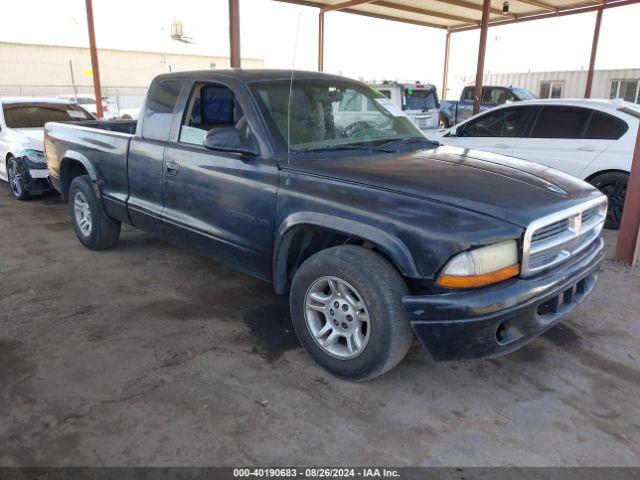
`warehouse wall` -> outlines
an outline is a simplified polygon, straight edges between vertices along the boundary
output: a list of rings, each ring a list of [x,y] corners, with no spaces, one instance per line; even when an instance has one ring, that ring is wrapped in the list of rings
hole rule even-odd
[[[79,93],[93,93],[89,48],[8,43],[0,42],[0,96],[55,96],[73,93],[71,70]],[[142,99],[152,78],[158,74],[175,71],[229,68],[229,57],[174,54],[103,49],[98,49],[98,55],[103,95],[108,95],[123,108],[137,107]],[[265,62],[260,59],[242,58],[243,68],[261,68]]]
[[[587,71],[553,71],[549,72],[532,72],[487,74],[483,76],[484,85],[492,85],[517,86],[526,88],[539,96],[541,82],[552,81],[564,81],[564,87],[563,98],[583,98],[587,79]],[[640,79],[640,68],[638,69],[604,70],[595,70],[594,74],[591,98],[609,98],[612,80]],[[473,78],[465,80],[469,83],[473,83]]]

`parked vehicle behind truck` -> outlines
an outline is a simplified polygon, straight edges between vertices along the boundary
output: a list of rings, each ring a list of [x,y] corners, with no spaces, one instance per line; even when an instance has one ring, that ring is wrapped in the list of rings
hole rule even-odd
[[[43,152],[43,135],[45,123],[51,121],[85,121],[94,118],[91,114],[78,105],[66,101],[43,98],[26,97],[0,98],[0,179],[6,181],[13,196],[19,200],[24,200],[32,196],[50,190],[45,156]]]
[[[387,97],[413,121],[420,129],[434,129],[438,127],[438,112],[440,105],[437,89],[434,85],[417,82],[396,82],[387,81],[379,83],[370,83],[371,87],[376,89],[378,92]]]
[[[464,86],[459,101],[454,101],[442,100],[440,104],[439,115],[440,122],[444,128],[448,128],[472,116],[475,91],[475,86]],[[520,101],[536,99],[537,97],[527,89],[519,87],[483,86],[480,107],[481,111],[493,108],[498,105]]]
[[[615,229],[620,227],[640,117],[640,107],[630,102],[604,99],[551,99],[545,100],[524,101],[513,104],[499,106],[489,111],[480,113],[450,129],[439,139],[443,144],[488,151],[513,156],[560,170],[592,184],[608,197],[608,211],[605,227]]]
[[[374,379],[401,361],[416,334],[434,360],[479,358],[511,352],[534,339],[586,299],[595,286],[604,251],[600,234],[606,211],[606,198],[590,185],[552,169],[487,153],[432,144],[390,100],[360,82],[321,73],[261,70],[235,70],[170,73],[153,80],[137,125],[126,123],[136,134],[102,130],[109,121],[84,126],[58,123],[46,124],[45,145],[51,182],[69,204],[71,222],[80,242],[92,250],[115,246],[123,221],[272,283],[277,294],[288,294],[293,325],[301,344],[318,364],[338,377],[356,380]],[[352,95],[375,108],[376,118],[363,117],[346,126],[336,126],[336,106]]]

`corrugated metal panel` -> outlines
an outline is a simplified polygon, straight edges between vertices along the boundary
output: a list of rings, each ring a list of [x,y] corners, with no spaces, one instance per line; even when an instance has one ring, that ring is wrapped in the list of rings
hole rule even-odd
[[[503,73],[487,74],[483,76],[483,84],[488,85],[518,86],[529,89],[536,95],[540,95],[540,85],[544,82],[562,82],[564,86],[562,98],[583,98],[586,84],[587,71],[582,71],[565,71],[531,72]],[[640,80],[640,68],[635,69],[601,70],[595,70],[592,89],[592,98],[609,98],[612,80],[631,79]]]

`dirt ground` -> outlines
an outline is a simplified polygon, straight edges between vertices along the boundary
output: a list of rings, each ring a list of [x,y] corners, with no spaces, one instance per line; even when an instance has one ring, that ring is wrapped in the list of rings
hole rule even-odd
[[[69,224],[65,205],[54,195],[21,203],[12,200],[4,184],[0,186],[0,465],[262,465],[339,464],[492,466],[497,465],[640,465],[640,271],[607,262],[598,287],[591,299],[555,328],[519,352],[498,359],[460,363],[433,363],[416,343],[401,365],[372,383],[355,384],[336,380],[317,367],[301,349],[291,328],[286,301],[272,294],[271,286],[127,227],[117,248],[97,253],[80,246]],[[607,231],[610,253],[616,236]]]

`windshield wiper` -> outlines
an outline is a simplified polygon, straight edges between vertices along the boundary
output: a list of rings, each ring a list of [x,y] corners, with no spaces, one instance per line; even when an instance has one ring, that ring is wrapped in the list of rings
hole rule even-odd
[[[386,141],[376,145],[379,147],[388,147],[396,145],[401,145],[419,143],[425,143],[429,144],[433,146],[433,148],[437,147],[441,145],[439,142],[430,140],[425,138],[416,138],[412,137],[410,138],[403,138]]]
[[[368,144],[354,145],[337,145],[322,147],[303,149],[296,150],[291,152],[291,154],[309,153],[316,152],[330,151],[349,150],[370,150],[383,152],[390,153],[394,152],[394,150],[387,149],[380,145],[372,145]]]

